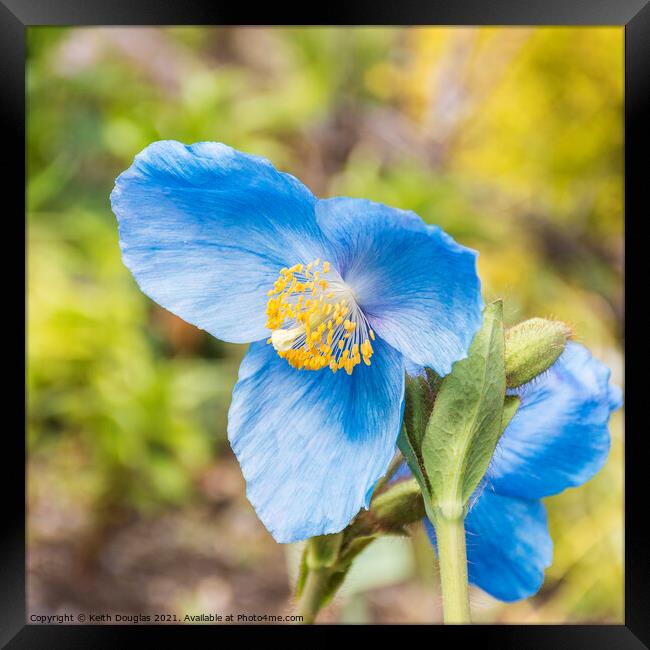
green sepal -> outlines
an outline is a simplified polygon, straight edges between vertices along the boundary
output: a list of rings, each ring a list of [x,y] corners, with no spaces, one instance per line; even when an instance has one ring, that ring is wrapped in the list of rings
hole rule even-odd
[[[496,301],[485,308],[482,326],[471,344],[468,357],[454,364],[453,371],[442,380],[431,415],[422,440],[421,457],[432,494],[444,515],[458,518],[485,473],[501,433],[503,407],[505,398],[504,333],[501,301]]]

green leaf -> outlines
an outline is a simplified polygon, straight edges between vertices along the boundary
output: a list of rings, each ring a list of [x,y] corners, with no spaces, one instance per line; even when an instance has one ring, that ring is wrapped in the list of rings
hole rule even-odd
[[[435,402],[436,384],[441,379],[429,371],[426,376],[407,377],[405,385],[405,404],[403,421],[415,450],[420,448],[423,435]]]
[[[517,395],[509,395],[505,397],[502,416],[501,431],[501,436],[514,416],[519,407],[521,400]]]
[[[430,495],[430,489],[424,471],[420,450],[423,436],[435,402],[435,398],[442,379],[430,369],[426,369],[426,376],[408,377],[405,386],[405,404],[403,422],[403,427],[398,440],[398,446],[408,465],[424,492]]]
[[[345,579],[355,558],[370,544],[377,539],[379,534],[358,535],[347,541],[345,547],[341,547],[335,562],[330,566],[322,566],[318,568],[310,568],[310,543],[314,538],[310,539],[304,549],[301,560],[295,596],[298,600],[302,595],[310,572],[317,572],[320,577],[321,584],[318,596],[318,609],[325,607],[332,599]]]
[[[430,497],[431,491],[424,470],[424,466],[419,452],[414,446],[414,439],[410,436],[407,428],[403,425],[398,441],[398,446],[408,465],[413,475],[417,480],[421,488],[422,492]]]
[[[309,571],[331,569],[337,562],[343,539],[343,532],[334,534],[323,535],[310,538],[307,542],[303,551],[299,568],[299,573],[296,588],[296,597],[300,597],[303,591]]]
[[[421,455],[427,477],[438,507],[442,509],[464,507],[485,473],[502,430],[502,416],[505,396],[504,335],[501,300],[486,306],[482,326],[471,345],[468,358],[455,363],[451,373],[442,380],[435,404],[422,441]]]
[[[330,602],[345,579],[352,566],[353,562],[363,550],[378,538],[378,535],[370,535],[357,537],[351,540],[344,552],[335,566],[330,570],[330,574],[323,592],[321,606],[325,606]]]

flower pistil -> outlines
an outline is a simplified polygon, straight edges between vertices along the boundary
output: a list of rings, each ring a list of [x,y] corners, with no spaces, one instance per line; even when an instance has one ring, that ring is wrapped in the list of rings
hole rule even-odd
[[[267,343],[272,344],[279,356],[287,360],[289,364],[298,369],[317,370],[327,367],[335,374],[340,368],[351,374],[355,366],[363,362],[370,366],[373,353],[371,341],[376,338],[363,312],[358,306],[353,292],[329,262],[317,259],[307,264],[298,263],[289,268],[283,268],[268,295],[266,327],[273,331]]]

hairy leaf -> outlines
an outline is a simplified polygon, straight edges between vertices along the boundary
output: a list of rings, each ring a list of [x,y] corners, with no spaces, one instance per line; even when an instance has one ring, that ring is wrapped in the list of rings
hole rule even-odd
[[[468,357],[456,363],[451,373],[442,380],[435,404],[422,441],[421,455],[425,470],[432,492],[440,507],[444,508],[446,504],[460,504],[464,507],[486,470],[502,430],[502,417],[505,395],[504,338],[501,301],[496,301],[486,307],[482,326],[471,345]]]

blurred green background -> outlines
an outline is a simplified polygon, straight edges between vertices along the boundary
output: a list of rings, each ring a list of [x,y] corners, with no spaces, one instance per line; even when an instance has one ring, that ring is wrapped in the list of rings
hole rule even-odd
[[[226,413],[244,346],[223,344],[161,309],[141,293],[120,259],[116,223],[108,202],[114,179],[148,143],[159,139],[214,140],[266,157],[301,179],[319,196],[346,195],[364,197],[416,212],[480,253],[479,268],[486,298],[503,296],[509,324],[534,315],[564,319],[622,383],[623,290],[622,106],[623,98],[623,28],[412,28],[408,29],[116,28],[35,28],[28,29],[28,301],[29,505],[28,592],[30,613],[96,612],[289,614],[297,548],[276,545],[244,498],[245,485],[226,438]],[[622,534],[622,415],[612,418],[612,452],[604,470],[585,486],[546,500],[556,555],[540,594],[526,601],[504,606],[476,589],[472,594],[474,617],[478,622],[623,622]],[[417,622],[442,620],[433,554],[418,529],[413,538],[382,541],[366,550],[337,599],[323,614],[323,621]]]

